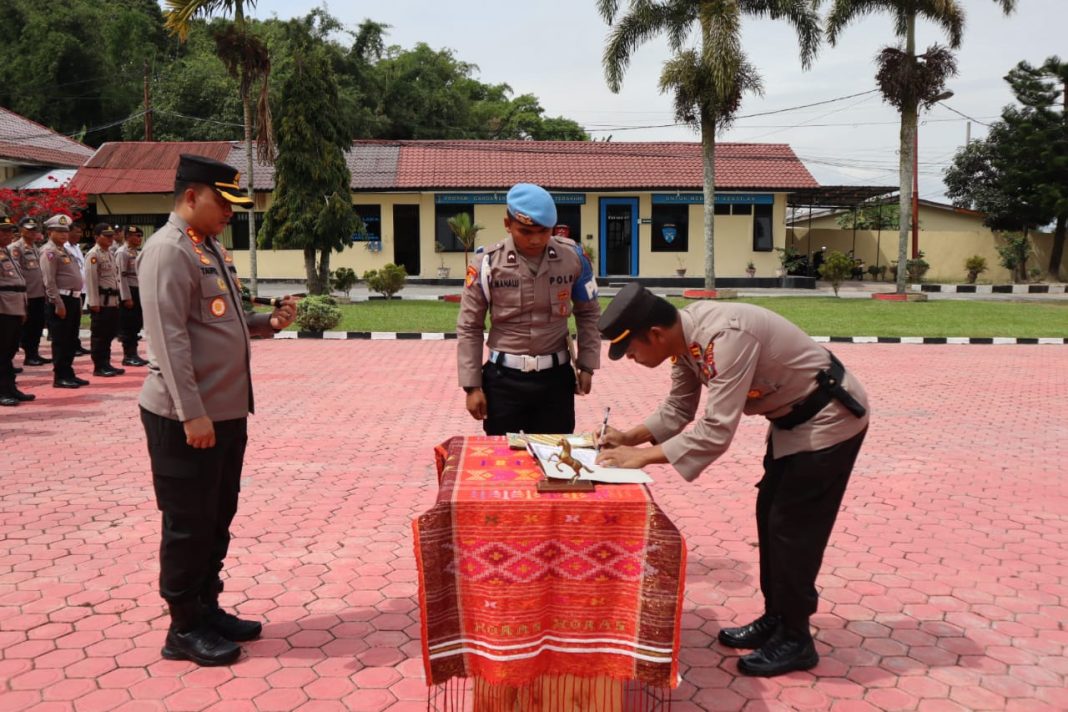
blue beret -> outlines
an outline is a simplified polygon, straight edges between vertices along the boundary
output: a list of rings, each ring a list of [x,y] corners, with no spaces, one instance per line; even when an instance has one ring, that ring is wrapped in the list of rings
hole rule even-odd
[[[528,183],[520,183],[512,187],[507,194],[507,208],[512,217],[524,225],[537,225],[548,228],[555,227],[557,220],[557,211],[552,196],[544,189],[539,186]]]

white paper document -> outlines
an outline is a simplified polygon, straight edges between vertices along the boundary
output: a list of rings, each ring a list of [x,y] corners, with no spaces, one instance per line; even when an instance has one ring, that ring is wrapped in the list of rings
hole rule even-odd
[[[653,482],[652,478],[640,469],[617,468],[600,466],[595,463],[597,451],[593,449],[572,447],[571,456],[586,467],[580,472],[579,479],[605,483],[620,484],[626,483],[641,484],[649,484]],[[558,479],[571,479],[575,473],[571,467],[560,463],[559,458],[562,452],[562,447],[532,442],[528,442],[528,448],[533,456],[538,460],[547,477]]]

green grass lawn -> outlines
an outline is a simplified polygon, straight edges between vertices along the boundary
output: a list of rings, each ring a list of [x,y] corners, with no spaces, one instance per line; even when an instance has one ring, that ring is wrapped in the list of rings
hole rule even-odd
[[[1068,337],[1068,302],[1043,303],[958,301],[939,301],[895,303],[872,300],[807,297],[768,297],[739,300],[759,305],[777,312],[796,323],[809,334],[821,336],[1044,337]],[[375,301],[341,305],[343,319],[335,330],[350,331],[454,332],[458,308],[456,304],[426,301]],[[693,302],[682,299],[671,299],[679,307]],[[610,301],[602,298],[602,306]]]
[[[1068,302],[1025,303],[1021,302],[988,302],[956,300],[898,303],[873,300],[811,297],[763,297],[737,300],[769,308],[794,322],[812,336],[1045,337],[1068,338]],[[344,318],[334,330],[360,332],[378,331],[423,332],[454,332],[458,305],[439,301],[375,301],[340,305]],[[691,304],[690,300],[671,298],[679,308]],[[89,317],[84,315],[81,328],[89,329]],[[602,309],[611,300],[602,297]]]

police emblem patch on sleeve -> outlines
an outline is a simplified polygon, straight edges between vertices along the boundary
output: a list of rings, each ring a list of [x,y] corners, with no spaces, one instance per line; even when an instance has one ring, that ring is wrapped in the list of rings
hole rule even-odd
[[[478,277],[478,272],[477,268],[473,265],[469,265],[467,268],[465,280],[465,286],[469,288],[474,285]]]
[[[714,379],[718,374],[715,363],[714,356],[714,341],[710,341],[705,349],[701,369],[709,380]]]

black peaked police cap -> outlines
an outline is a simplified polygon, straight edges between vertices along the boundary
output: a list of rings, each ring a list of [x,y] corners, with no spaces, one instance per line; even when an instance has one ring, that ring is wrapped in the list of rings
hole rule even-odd
[[[625,355],[631,338],[653,326],[658,303],[663,300],[638,283],[631,283],[622,288],[605,309],[598,322],[598,328],[603,338],[610,341],[609,358],[616,361]]]
[[[240,173],[233,167],[225,163],[203,156],[192,154],[181,154],[175,178],[176,181],[205,184],[211,187],[230,203],[242,207],[249,208],[254,203],[246,191],[240,187]]]

